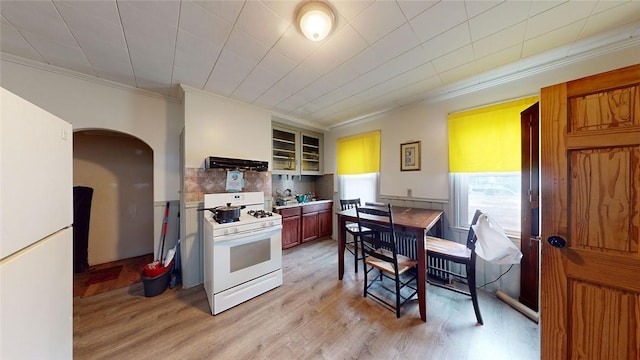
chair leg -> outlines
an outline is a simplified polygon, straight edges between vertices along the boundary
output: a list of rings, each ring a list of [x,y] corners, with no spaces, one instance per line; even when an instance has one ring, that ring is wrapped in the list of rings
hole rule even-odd
[[[396,299],[396,314],[397,318],[400,318],[400,281],[399,276],[396,272],[395,277]]]
[[[483,320],[480,311],[479,307],[477,294],[476,281],[475,266],[471,266],[471,264],[467,264],[466,266],[468,281],[469,289],[473,304],[474,310],[477,320],[479,324],[483,325]]]
[[[368,278],[368,274],[367,267],[363,256],[363,263],[364,281],[364,286],[363,297],[367,297]]]
[[[358,237],[355,235],[353,235],[354,243],[354,261],[355,273],[358,273]]]

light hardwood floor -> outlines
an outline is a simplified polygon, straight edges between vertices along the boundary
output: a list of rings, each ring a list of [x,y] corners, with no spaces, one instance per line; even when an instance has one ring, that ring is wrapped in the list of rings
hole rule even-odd
[[[427,286],[427,322],[420,322],[417,301],[406,305],[400,319],[374,300],[362,296],[362,273],[353,273],[353,258],[346,256],[344,281],[337,279],[337,242],[328,238],[283,251],[284,285],[216,316],[211,315],[202,285],[187,289],[173,288],[156,297],[144,298],[142,283],[85,298],[74,297],[74,359],[402,359],[539,359],[539,326],[486,291],[481,291],[479,300],[485,326],[477,326],[470,298],[432,286]]]

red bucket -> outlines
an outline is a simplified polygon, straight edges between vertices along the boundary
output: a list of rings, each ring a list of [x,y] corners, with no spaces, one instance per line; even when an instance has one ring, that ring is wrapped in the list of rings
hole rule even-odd
[[[155,277],[160,275],[164,273],[170,269],[171,265],[167,266],[166,267],[162,266],[160,261],[155,261],[146,265],[145,266],[143,270],[143,276],[148,277]]]

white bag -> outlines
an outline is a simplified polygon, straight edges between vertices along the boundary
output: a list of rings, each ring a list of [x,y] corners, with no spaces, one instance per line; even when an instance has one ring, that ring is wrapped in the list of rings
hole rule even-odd
[[[483,213],[472,227],[477,237],[476,246],[475,250],[478,256],[492,263],[499,264],[519,264],[522,257],[521,252],[506,235],[504,231],[499,224],[490,218],[487,214]]]

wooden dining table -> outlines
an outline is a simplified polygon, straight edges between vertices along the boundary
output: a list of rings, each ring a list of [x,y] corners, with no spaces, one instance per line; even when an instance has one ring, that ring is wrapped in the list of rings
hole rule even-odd
[[[415,254],[404,254],[409,256],[414,255],[417,259],[418,263],[417,268],[417,280],[418,284],[417,289],[420,316],[423,321],[426,321],[426,260],[425,237],[428,232],[433,229],[436,236],[441,237],[443,229],[441,220],[443,211],[426,209],[403,207],[392,207],[393,222],[396,233],[405,234],[411,236],[415,236]],[[340,280],[343,280],[344,270],[344,256],[346,232],[346,222],[357,222],[357,216],[355,208],[342,211],[337,212],[338,222],[338,240],[339,244],[338,257],[338,275]],[[387,218],[365,214],[361,214],[362,218],[368,221],[385,223]]]

